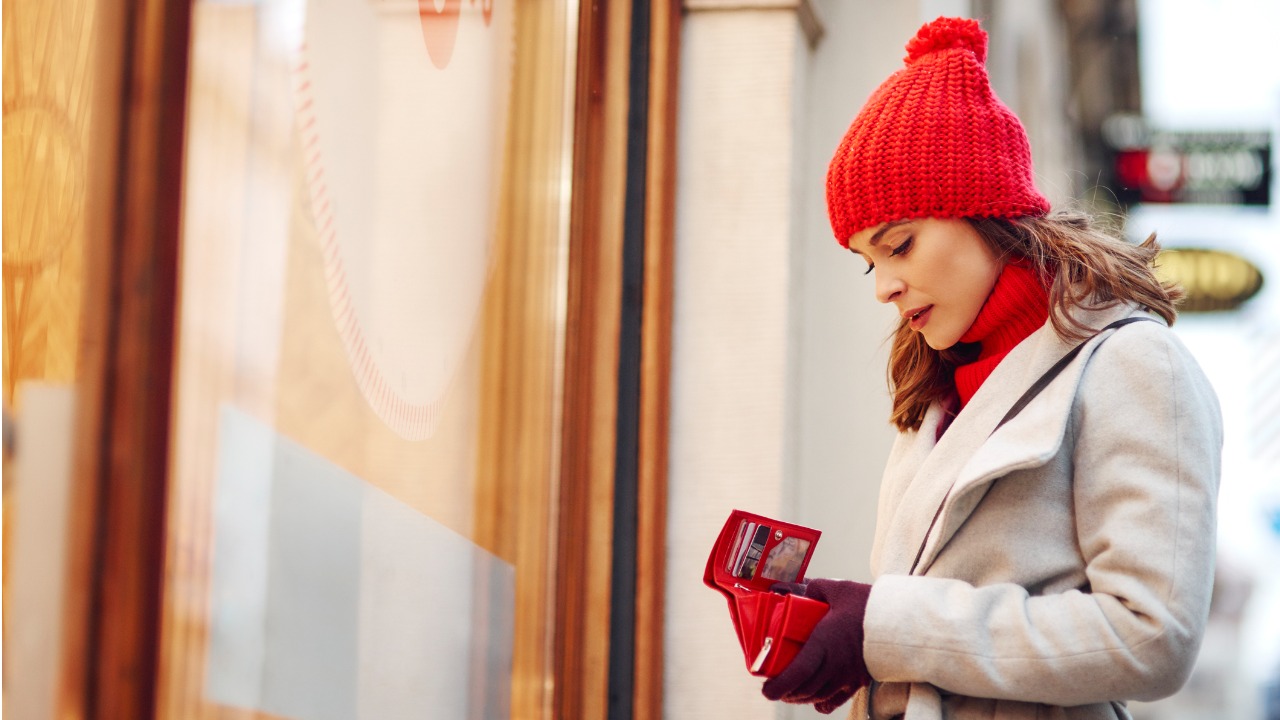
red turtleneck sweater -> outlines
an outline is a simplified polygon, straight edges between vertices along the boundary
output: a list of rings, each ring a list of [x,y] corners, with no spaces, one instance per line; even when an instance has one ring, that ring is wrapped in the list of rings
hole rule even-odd
[[[1048,293],[1031,268],[1024,263],[1009,263],[1004,267],[990,295],[970,328],[959,340],[963,343],[980,343],[980,353],[975,361],[955,367],[955,382],[962,408],[970,400],[993,370],[1014,347],[1046,322],[1048,315]]]

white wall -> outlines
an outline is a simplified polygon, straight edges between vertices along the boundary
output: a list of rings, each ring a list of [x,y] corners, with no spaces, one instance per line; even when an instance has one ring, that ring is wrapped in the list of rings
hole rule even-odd
[[[676,214],[665,670],[665,716],[669,718],[733,718],[743,720],[774,717],[775,707],[760,695],[760,682],[748,674],[722,597],[701,584],[705,563],[717,533],[733,507],[770,515],[779,515],[784,467],[786,370],[792,170],[794,60],[801,37],[794,9],[691,9],[683,20],[680,65],[678,185]]]

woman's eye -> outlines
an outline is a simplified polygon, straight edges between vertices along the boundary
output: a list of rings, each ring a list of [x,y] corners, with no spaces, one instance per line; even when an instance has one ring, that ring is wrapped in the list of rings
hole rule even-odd
[[[913,237],[909,237],[891,251],[890,256],[896,256],[904,253],[908,251],[913,241]]]
[[[862,274],[867,275],[871,274],[875,267],[874,263],[868,263],[867,269]]]

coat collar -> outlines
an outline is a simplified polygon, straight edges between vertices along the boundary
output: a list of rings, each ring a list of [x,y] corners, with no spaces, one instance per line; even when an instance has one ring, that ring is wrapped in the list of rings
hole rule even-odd
[[[872,563],[879,573],[907,574],[915,563],[917,575],[923,573],[977,505],[992,481],[1013,471],[1044,465],[1056,454],[1061,445],[1083,369],[1100,338],[1091,338],[1076,359],[1011,421],[992,434],[994,428],[1028,387],[1075,345],[1061,340],[1048,322],[1008,353],[940,439],[935,441],[937,428],[945,413],[937,402],[929,409],[919,431],[902,434],[895,445],[883,481],[890,505],[881,509],[889,514],[886,534],[878,535]],[[1095,330],[1139,311],[1136,306],[1126,303],[1077,313],[1076,317]],[[918,563],[914,562],[928,536]]]

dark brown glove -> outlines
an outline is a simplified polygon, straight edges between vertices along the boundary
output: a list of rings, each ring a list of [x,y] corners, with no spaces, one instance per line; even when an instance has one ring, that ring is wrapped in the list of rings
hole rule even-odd
[[[871,585],[843,580],[815,579],[803,584],[780,583],[771,588],[776,592],[798,594],[827,603],[830,609],[818,623],[797,655],[781,674],[764,682],[762,693],[769,699],[798,704],[813,704],[820,713],[829,714],[849,700],[858,690],[871,682],[863,657],[863,621]]]

